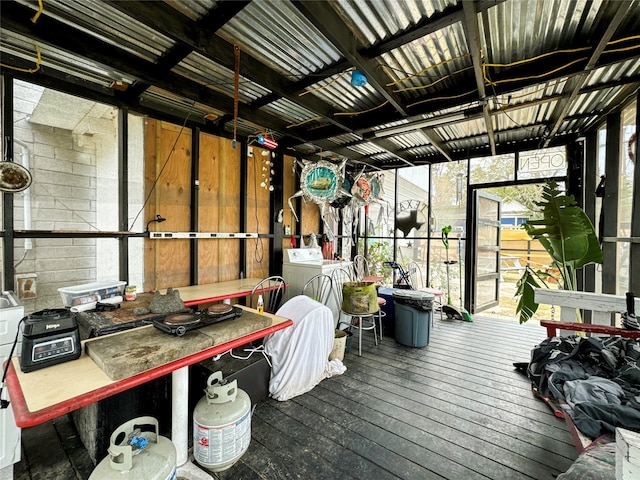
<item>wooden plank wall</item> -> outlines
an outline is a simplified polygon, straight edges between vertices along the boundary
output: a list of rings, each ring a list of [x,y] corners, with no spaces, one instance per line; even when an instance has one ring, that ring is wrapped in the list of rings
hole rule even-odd
[[[145,196],[152,194],[145,208],[145,222],[159,214],[167,220],[161,224],[151,224],[151,229],[160,227],[161,231],[190,231],[190,218],[188,213],[190,209],[191,145],[191,131],[165,122],[148,119],[145,134]],[[180,240],[145,240],[145,259],[144,291],[189,285],[190,281],[189,256],[190,247],[188,239]]]
[[[270,191],[260,185],[269,175],[272,167],[267,163],[275,161],[271,155],[262,156],[263,149],[253,146],[253,155],[247,158],[247,178],[241,178],[241,147],[233,148],[231,140],[200,132],[200,141],[198,208],[199,232],[256,232],[269,235],[273,219],[270,210]],[[166,222],[150,224],[150,231],[190,232],[191,202],[191,130],[165,122],[147,119],[145,135],[145,195],[151,195],[145,209],[145,222],[159,214],[166,218]],[[243,273],[245,277],[265,278],[269,275],[270,239],[198,239],[198,283],[203,284],[236,279],[240,274],[240,242],[246,242],[246,269]],[[144,291],[190,285],[190,239],[159,240],[146,239],[145,244],[145,262]],[[284,156],[283,225],[290,225],[294,234],[319,234],[319,208],[314,202],[303,203],[302,212],[297,212],[303,221],[297,225],[286,201],[299,189],[298,175],[294,171],[294,157]],[[246,180],[246,228],[240,224],[241,187]],[[283,239],[283,248],[291,248],[290,236]]]
[[[241,232],[240,217],[240,148],[233,149],[231,140],[201,133],[200,138],[199,181],[199,231],[208,232]],[[198,284],[204,284],[236,279],[238,275],[238,263],[241,240],[229,239],[198,240]]]
[[[267,180],[270,174],[271,167],[268,163],[273,161],[271,155],[265,156],[261,154],[264,149],[253,147],[253,156],[247,158],[247,232],[257,232],[263,234],[269,234],[272,220],[270,213],[270,191],[259,184]],[[245,277],[263,278],[269,276],[269,259],[270,239],[262,238],[257,240],[249,239],[246,244],[246,268]]]

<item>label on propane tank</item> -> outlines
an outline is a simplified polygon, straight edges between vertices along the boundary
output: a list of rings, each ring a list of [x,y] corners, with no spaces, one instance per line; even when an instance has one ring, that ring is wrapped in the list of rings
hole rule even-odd
[[[234,459],[241,454],[247,449],[251,439],[251,424],[250,409],[241,418],[228,424],[215,426],[203,425],[194,420],[194,456],[197,461],[202,464],[218,464],[227,462]]]

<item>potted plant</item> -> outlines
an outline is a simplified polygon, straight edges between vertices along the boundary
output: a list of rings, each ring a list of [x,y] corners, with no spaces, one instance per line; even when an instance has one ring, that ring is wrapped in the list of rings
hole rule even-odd
[[[556,181],[549,181],[544,187],[541,201],[535,203],[541,208],[541,218],[529,220],[522,225],[530,237],[540,242],[552,259],[550,267],[547,271],[535,270],[527,265],[517,285],[516,297],[520,296],[516,309],[520,323],[524,323],[534,315],[538,307],[534,299],[534,288],[548,287],[547,282],[550,278],[554,279],[562,289],[577,291],[577,270],[590,263],[603,263],[603,254],[591,220],[577,204],[574,197],[559,191]]]

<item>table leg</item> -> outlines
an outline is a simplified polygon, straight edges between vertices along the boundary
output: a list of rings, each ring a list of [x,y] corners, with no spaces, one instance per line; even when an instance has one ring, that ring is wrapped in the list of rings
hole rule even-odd
[[[189,388],[189,367],[185,366],[172,372],[172,441],[176,447],[177,455],[177,469],[178,477],[190,480],[213,480],[213,477],[198,467],[189,460],[188,443],[189,411],[188,412]]]

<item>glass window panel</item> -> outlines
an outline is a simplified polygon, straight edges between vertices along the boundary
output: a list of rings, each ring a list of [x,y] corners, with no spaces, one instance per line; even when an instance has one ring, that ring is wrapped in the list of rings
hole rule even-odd
[[[561,147],[555,147],[530,151],[520,152],[518,159],[518,164],[517,175],[518,179],[546,179],[552,177],[566,175],[567,171],[566,150],[562,145]]]
[[[467,173],[467,161],[440,163],[433,166],[431,197],[433,217],[431,224],[431,234],[439,238],[443,227],[451,225],[453,229],[450,236],[454,236],[458,232],[464,233],[466,217]]]
[[[14,160],[28,169],[33,177],[32,187],[14,196],[14,227],[19,230],[94,232],[119,230],[118,214],[118,132],[116,108],[17,80],[14,83]],[[106,280],[118,280],[119,252],[119,240],[111,238],[29,238],[16,240],[14,248],[16,285],[27,312],[50,308],[60,308],[63,304],[57,288]]]
[[[498,282],[494,279],[489,279],[485,280],[481,280],[477,281],[476,305],[484,305],[490,302],[494,302],[497,297],[496,293],[497,287]]]
[[[17,229],[39,230],[118,231],[118,188],[118,158],[117,109],[112,107],[20,81],[15,81],[14,94],[14,110],[15,160],[28,168],[33,178],[29,200],[22,196],[18,197],[15,207],[15,225]]]
[[[396,212],[395,216],[397,241],[397,251],[396,260],[404,266],[413,261],[426,265],[428,242],[429,213],[428,209],[429,195],[429,167],[425,166],[405,168],[398,170],[398,189],[396,201]]]
[[[470,160],[470,183],[475,184],[514,180],[515,176],[515,154],[509,154],[507,155],[500,155],[489,157],[474,158]]]
[[[118,262],[119,240],[110,238],[38,238],[34,239],[17,240],[14,250],[15,257],[16,289],[24,291],[19,296],[25,307],[26,313],[50,308],[62,308],[63,304],[58,288],[102,281],[118,280]],[[25,295],[26,290],[33,293]]]
[[[625,238],[631,237],[631,229],[633,204],[635,165],[632,153],[633,144],[635,140],[634,134],[636,130],[635,124],[636,112],[635,104],[622,111],[622,139],[620,163],[620,172],[618,192],[618,237]],[[618,295],[624,295],[628,289],[629,279],[630,245],[628,241],[620,241],[617,246],[617,262],[619,275],[617,277],[617,290]]]

